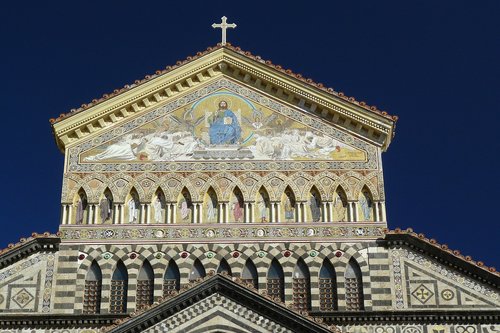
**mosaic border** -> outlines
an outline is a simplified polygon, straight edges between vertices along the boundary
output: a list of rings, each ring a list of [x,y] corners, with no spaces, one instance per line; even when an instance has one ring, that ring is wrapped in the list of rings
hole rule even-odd
[[[311,115],[284,105],[268,97],[226,79],[220,79],[202,88],[176,99],[163,106],[151,111],[107,132],[86,141],[70,149],[67,161],[67,170],[71,172],[109,172],[132,171],[155,171],[159,172],[174,171],[197,172],[202,171],[259,170],[265,171],[294,170],[357,169],[378,169],[378,157],[377,148],[351,135],[337,129],[323,121],[319,121]],[[367,152],[367,162],[317,161],[236,161],[224,160],[220,161],[158,162],[146,163],[142,162],[128,163],[82,163],[78,160],[80,154],[116,138],[145,124],[160,118],[200,98],[205,97],[221,89],[226,89],[234,93],[239,94],[274,111],[341,141]]]

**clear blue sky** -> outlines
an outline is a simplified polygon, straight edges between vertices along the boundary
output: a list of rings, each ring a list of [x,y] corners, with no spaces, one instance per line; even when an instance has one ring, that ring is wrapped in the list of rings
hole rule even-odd
[[[0,248],[36,231],[58,231],[63,157],[55,145],[48,119],[91,100],[217,43],[221,34],[210,27],[224,14],[239,27],[227,34],[231,43],[335,89],[399,116],[396,137],[384,158],[389,227],[410,227],[491,266],[500,266],[499,252],[498,179],[500,143],[497,126],[499,119],[500,1],[294,1],[245,2],[241,1],[165,1],[8,1],[0,4],[0,12],[2,128],[0,133],[4,148],[1,170]]]

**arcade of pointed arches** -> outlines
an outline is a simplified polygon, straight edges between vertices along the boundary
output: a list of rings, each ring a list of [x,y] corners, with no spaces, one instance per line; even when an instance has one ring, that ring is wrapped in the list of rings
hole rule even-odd
[[[146,224],[199,223],[312,222],[360,222],[385,221],[385,208],[383,194],[373,184],[373,178],[378,176],[362,176],[358,173],[349,172],[340,177],[328,173],[312,176],[306,173],[297,173],[290,177],[274,171],[262,177],[253,173],[238,177],[228,174],[211,176],[204,174],[196,174],[181,179],[175,174],[159,178],[151,175],[134,177],[125,174],[115,175],[109,179],[101,175],[94,175],[83,178],[76,176],[65,178],[65,189],[71,184],[71,191],[63,190],[62,224]]]

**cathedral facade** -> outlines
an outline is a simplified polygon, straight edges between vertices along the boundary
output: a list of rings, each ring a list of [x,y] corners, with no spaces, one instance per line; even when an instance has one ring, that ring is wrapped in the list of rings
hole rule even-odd
[[[218,45],[85,105],[50,121],[57,144],[65,158],[61,203],[61,222],[57,234],[35,234],[0,251],[0,332],[73,332],[320,332],[413,333],[491,333],[500,332],[500,276],[495,270],[410,230],[388,230],[386,214],[382,157],[394,137],[397,118],[231,45]]]

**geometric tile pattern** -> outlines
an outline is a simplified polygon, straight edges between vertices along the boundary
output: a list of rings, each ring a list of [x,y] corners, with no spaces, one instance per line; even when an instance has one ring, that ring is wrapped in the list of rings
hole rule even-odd
[[[258,326],[260,332],[292,333],[293,332],[272,321],[256,313],[251,310],[232,301],[219,294],[213,294],[188,308],[144,331],[144,333],[160,333],[182,331],[179,327],[188,322],[196,322],[196,317],[200,316],[217,307],[225,309],[221,311],[226,314],[232,314],[232,321],[239,321],[233,324],[240,326],[249,326],[244,322],[248,322]]]

